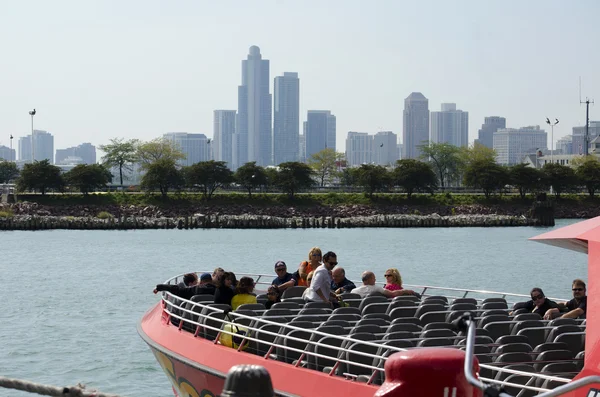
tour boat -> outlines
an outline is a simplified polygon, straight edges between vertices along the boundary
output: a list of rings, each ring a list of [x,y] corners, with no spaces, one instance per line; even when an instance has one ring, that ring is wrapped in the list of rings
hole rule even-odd
[[[600,272],[600,216],[540,235],[531,240],[588,253],[588,319],[558,319],[546,321],[520,309],[510,314],[515,303],[530,300],[529,296],[510,293],[430,286],[406,286],[420,293],[421,297],[401,296],[390,300],[380,296],[361,298],[350,294],[343,300],[348,306],[333,311],[320,303],[304,303],[301,297],[304,287],[293,287],[284,293],[282,301],[267,311],[263,305],[267,296],[258,294],[258,304],[245,305],[232,312],[226,306],[212,303],[212,295],[197,295],[188,301],[164,291],[160,301],[145,314],[138,325],[138,332],[148,345],[172,384],[175,395],[182,397],[214,397],[221,393],[228,370],[237,364],[256,364],[268,369],[277,396],[322,396],[330,393],[354,397],[391,397],[437,395],[447,397],[483,395],[483,384],[501,387],[509,395],[524,397],[538,394],[600,397],[600,361],[594,353],[600,337],[600,319],[596,314],[596,272]],[[468,335],[476,344],[469,344],[465,332],[456,330],[452,323],[468,312],[477,336]],[[274,275],[252,274],[259,289],[265,290]],[[180,274],[165,283],[177,284],[183,279]],[[462,369],[471,367],[473,373]]]

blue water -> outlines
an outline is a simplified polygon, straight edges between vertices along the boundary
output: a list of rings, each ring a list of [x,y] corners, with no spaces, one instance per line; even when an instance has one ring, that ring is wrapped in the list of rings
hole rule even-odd
[[[287,230],[218,230],[64,231],[0,232],[0,275],[3,307],[0,322],[0,375],[63,386],[81,382],[105,392],[129,396],[160,397],[172,395],[171,387],[148,349],[136,333],[136,324],[146,310],[159,300],[152,292],[154,285],[180,273],[221,267],[239,272],[272,273],[275,260],[285,260],[290,268],[304,260],[312,246],[335,251],[349,278],[356,282],[364,269],[374,270],[380,282],[386,268],[399,268],[406,284],[425,284],[526,293],[534,286],[541,286],[549,296],[568,297],[572,278],[587,278],[586,255],[532,242],[526,239],[549,230],[547,228],[507,228]],[[0,389],[0,396],[30,396],[24,393]],[[561,220],[557,226],[563,226],[573,221]]]

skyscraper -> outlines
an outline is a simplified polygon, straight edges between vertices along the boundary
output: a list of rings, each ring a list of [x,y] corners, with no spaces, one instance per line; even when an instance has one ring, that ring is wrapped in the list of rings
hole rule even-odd
[[[346,144],[346,150],[345,155],[348,167],[360,166],[362,164],[369,164],[372,162],[373,146],[373,136],[365,132],[351,132],[353,131],[347,133]]]
[[[275,77],[274,84],[274,105],[273,146],[273,159],[275,165],[285,162],[294,161],[298,161],[299,147],[299,83],[298,74],[294,72],[284,72],[284,75]]]
[[[585,154],[585,126],[578,126],[572,128],[572,154]],[[588,148],[590,142],[597,137],[600,136],[600,121],[590,121],[588,128]]]
[[[210,140],[203,134],[197,134],[182,132],[171,132],[163,135],[163,139],[170,141],[184,153],[185,157],[186,158],[178,160],[178,164],[182,166],[189,166],[202,161],[207,161],[211,160]]]
[[[428,100],[421,92],[412,92],[405,100],[405,105],[403,115],[403,159],[420,158],[421,152],[417,147],[424,144],[429,140],[429,117]]]
[[[431,142],[438,143],[447,143],[459,147],[464,147],[468,146],[468,112],[456,109],[456,104],[452,103],[443,103],[439,112],[435,111],[431,112]]]
[[[493,134],[500,129],[506,128],[506,119],[503,117],[493,116],[485,117],[484,122],[481,128],[478,132],[478,138],[475,142],[485,146],[489,148],[493,148]]]
[[[0,158],[1,160],[10,161],[15,161],[16,159],[16,150],[6,146],[0,145]]]
[[[305,124],[305,133],[306,159],[310,159],[312,155],[326,148],[330,148],[336,150],[335,140],[336,130],[336,117],[328,110],[309,110],[307,113],[307,120]]]
[[[500,129],[493,134],[493,148],[497,154],[496,162],[503,165],[512,165],[522,163],[526,155],[547,149],[547,133],[538,126],[530,126],[517,129],[511,128]]]
[[[386,166],[395,164],[398,159],[397,135],[391,131],[381,131],[376,133],[373,137],[372,162],[378,165]]]
[[[46,131],[38,130],[33,130],[33,146],[35,161],[41,161],[47,159],[52,164],[54,164],[54,136]],[[32,158],[31,135],[28,135],[19,139],[19,160],[30,162]]]
[[[62,164],[68,157],[75,158],[81,158],[81,164],[96,164],[96,148],[90,143],[84,143],[75,147],[71,147],[66,149],[57,149],[55,157],[55,164]]]
[[[272,150],[271,105],[272,99],[269,90],[269,61],[262,59],[259,47],[251,46],[247,60],[242,60],[242,85],[238,87],[238,117],[236,125],[236,131],[233,142],[234,146],[234,169],[250,161],[256,161],[257,165],[263,166],[272,165]]]
[[[213,156],[216,161],[225,161],[230,169],[233,167],[233,162],[232,158],[233,154],[233,147],[232,142],[235,131],[236,119],[236,110],[215,110],[214,113],[213,136]]]

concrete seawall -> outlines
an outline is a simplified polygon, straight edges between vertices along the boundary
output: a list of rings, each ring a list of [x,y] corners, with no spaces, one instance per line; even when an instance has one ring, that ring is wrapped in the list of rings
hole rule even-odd
[[[158,217],[128,217],[101,219],[93,217],[58,217],[52,216],[18,215],[6,218],[0,218],[0,230],[48,230],[52,229],[109,230],[162,229],[281,229],[288,228],[295,229],[326,228],[370,228],[374,227],[405,228],[430,227],[482,227],[537,226],[541,225],[539,220],[520,216],[492,215],[465,215],[441,216],[437,214],[425,215],[385,215],[361,216],[345,218],[327,217],[281,217],[246,215],[211,215],[197,214],[193,216],[172,218]]]

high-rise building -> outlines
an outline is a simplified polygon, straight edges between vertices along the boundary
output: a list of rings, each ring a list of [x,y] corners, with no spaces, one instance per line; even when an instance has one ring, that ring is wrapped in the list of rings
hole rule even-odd
[[[560,139],[556,142],[556,149],[559,154],[561,154],[568,155],[573,154],[573,136],[571,135],[567,135]]]
[[[275,165],[285,162],[298,161],[299,151],[299,127],[300,123],[299,104],[299,83],[298,74],[294,72],[284,72],[283,76],[277,76],[274,81],[273,144],[273,160]]]
[[[489,148],[493,148],[493,134],[500,129],[506,128],[506,118],[502,117],[495,116],[485,117],[485,118],[481,128],[478,132],[478,139],[475,140],[476,143],[483,145]]]
[[[373,137],[372,154],[372,161],[374,164],[386,166],[395,164],[395,162],[399,159],[397,147],[397,135],[390,131],[377,132]]]
[[[36,161],[49,160],[50,164],[54,164],[54,138],[52,134],[42,130],[33,130],[33,142],[34,160]],[[26,162],[31,162],[32,154],[31,135],[28,135],[19,139],[19,160]]]
[[[522,163],[526,155],[531,153],[535,153],[539,150],[543,150],[547,149],[547,133],[538,126],[530,126],[517,129],[510,128],[500,129],[493,134],[493,148],[497,154],[497,163],[504,165],[512,165]]]
[[[247,59],[242,61],[242,85],[238,87],[238,112],[235,135],[233,141],[233,170],[247,162],[256,161],[257,165],[263,166],[272,165],[272,139],[271,116],[272,109],[271,105],[272,99],[269,90],[270,79],[269,74],[269,60],[263,60],[258,46],[251,46]]]
[[[572,128],[572,154],[584,154],[585,152],[584,148],[585,136],[585,126],[580,126]],[[600,136],[600,121],[590,121],[588,128],[588,148],[590,142],[597,137]]]
[[[222,161],[226,162],[229,168],[233,168],[233,137],[235,132],[236,120],[236,110],[215,110],[214,113],[213,136],[212,146],[213,152],[213,158],[217,161]]]
[[[434,111],[431,112],[431,142],[438,143],[447,143],[459,147],[464,147],[468,146],[468,112],[456,109],[456,104],[452,103],[442,103],[440,112]]]
[[[365,132],[348,132],[346,140],[346,153],[345,153],[347,165],[349,167],[359,166],[362,164],[369,164],[372,162],[373,152],[373,136]]]
[[[171,142],[184,153],[185,157],[186,158],[178,160],[178,164],[182,166],[189,166],[202,161],[207,161],[211,160],[211,149],[210,141],[205,134],[201,134],[180,132],[171,132],[163,135],[163,138]]]
[[[0,145],[0,158],[1,160],[10,161],[15,161],[16,159],[16,150],[9,147],[4,146]]]
[[[403,149],[403,144],[401,143],[400,142],[397,146],[397,151],[398,159],[400,160],[402,159]]]
[[[305,137],[306,137],[305,133],[300,135],[299,136],[299,146],[298,161],[302,162],[306,162],[306,142]],[[306,126],[306,122],[304,122],[304,126]]]
[[[336,136],[336,117],[328,110],[309,110],[307,113],[307,120],[305,124],[305,133],[306,159],[310,159],[312,155],[327,148],[330,148],[336,151],[335,139],[331,139]]]
[[[421,92],[412,92],[405,100],[405,104],[403,114],[403,159],[411,159],[420,158],[421,152],[418,147],[429,142],[429,117],[428,100]]]
[[[55,164],[65,164],[65,160],[69,158],[81,158],[80,164],[96,164],[96,148],[90,143],[84,143],[75,147],[71,147],[66,149],[57,149],[55,157]],[[70,159],[69,162],[73,162]]]

